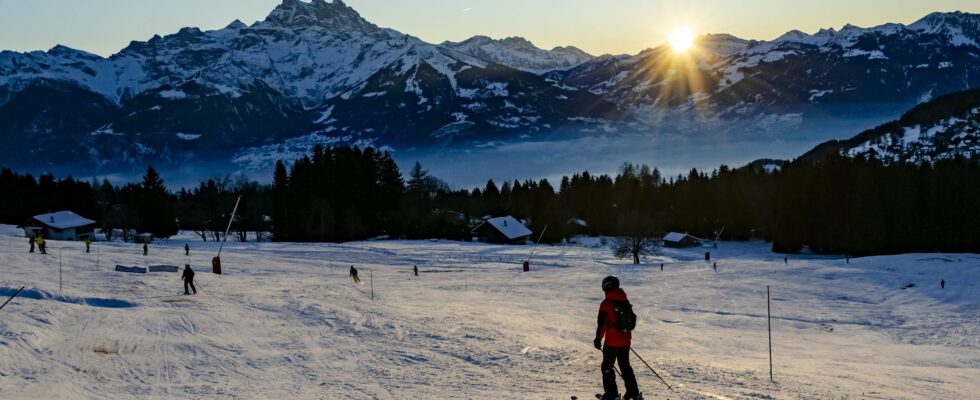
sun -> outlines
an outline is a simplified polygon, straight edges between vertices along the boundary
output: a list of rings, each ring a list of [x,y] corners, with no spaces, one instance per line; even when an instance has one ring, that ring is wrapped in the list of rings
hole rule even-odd
[[[669,34],[669,42],[675,52],[685,52],[693,46],[695,37],[691,30],[686,27],[679,27]]]

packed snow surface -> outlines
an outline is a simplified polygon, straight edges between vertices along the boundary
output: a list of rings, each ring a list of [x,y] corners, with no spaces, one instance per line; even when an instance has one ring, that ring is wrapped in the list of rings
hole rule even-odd
[[[980,256],[968,254],[920,254],[844,259],[832,257],[772,255],[765,242],[721,243],[717,249],[668,250],[636,267],[616,258],[596,239],[583,239],[584,244],[538,247],[528,273],[519,272],[531,246],[501,246],[443,241],[375,241],[339,244],[227,243],[222,254],[225,275],[212,275],[208,266],[217,246],[188,234],[152,243],[145,258],[138,244],[98,242],[87,255],[81,243],[50,241],[48,255],[27,253],[28,243],[13,226],[0,226],[0,294],[9,295],[22,285],[27,289],[0,312],[0,399],[93,398],[487,399],[587,399],[599,390],[599,352],[591,347],[602,276],[618,274],[639,316],[633,347],[677,390],[671,394],[634,356],[633,363],[644,395],[649,399],[899,398],[974,399],[980,386]],[[196,266],[199,295],[182,297],[179,273],[126,274],[112,271],[115,265],[189,264]],[[771,286],[774,383],[769,382],[765,286]],[[348,276],[349,265],[358,266],[364,284],[354,285]],[[718,271],[700,259],[711,250]],[[184,242],[191,244],[191,257],[183,256]],[[422,272],[416,279],[411,272],[413,264]],[[59,260],[61,264],[63,289],[59,289]]]

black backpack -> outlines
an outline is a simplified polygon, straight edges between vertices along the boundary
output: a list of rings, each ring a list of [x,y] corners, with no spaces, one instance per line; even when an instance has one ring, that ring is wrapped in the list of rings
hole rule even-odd
[[[631,304],[627,301],[612,301],[612,307],[617,329],[624,332],[629,332],[635,329],[637,317],[632,308]]]

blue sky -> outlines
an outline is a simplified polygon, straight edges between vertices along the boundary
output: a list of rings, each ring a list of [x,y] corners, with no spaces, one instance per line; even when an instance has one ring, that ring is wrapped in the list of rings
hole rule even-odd
[[[980,0],[808,0],[804,1],[786,0],[613,0],[346,0],[348,4],[374,23],[417,36],[429,41],[460,40],[478,34],[495,37],[522,36],[545,48],[572,44],[592,53],[632,53],[664,43],[670,31],[680,26],[687,26],[696,33],[729,33],[748,39],[772,39],[793,28],[811,33],[823,27],[840,27],[846,23],[868,26],[889,22],[910,23],[932,11],[962,11],[980,13]],[[22,51],[45,49],[61,44],[102,55],[109,55],[124,47],[132,40],[145,40],[155,34],[170,34],[187,25],[217,30],[237,18],[247,23],[264,18],[281,0],[0,0],[0,49]]]

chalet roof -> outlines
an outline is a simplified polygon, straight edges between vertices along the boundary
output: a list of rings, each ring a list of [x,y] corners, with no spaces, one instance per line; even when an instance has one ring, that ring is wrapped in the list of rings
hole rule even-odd
[[[664,241],[669,242],[679,242],[690,236],[691,235],[689,235],[685,233],[673,232],[669,232],[663,239]],[[696,239],[692,235],[691,238]]]
[[[474,230],[478,229],[484,224],[488,224],[498,231],[506,237],[511,240],[527,237],[532,235],[532,231],[511,216],[491,218],[486,220],[476,228]]]
[[[50,213],[38,215],[33,217],[33,220],[38,222],[48,227],[58,229],[68,229],[81,227],[95,224],[97,222],[83,217],[70,211],[60,211],[58,212]]]

